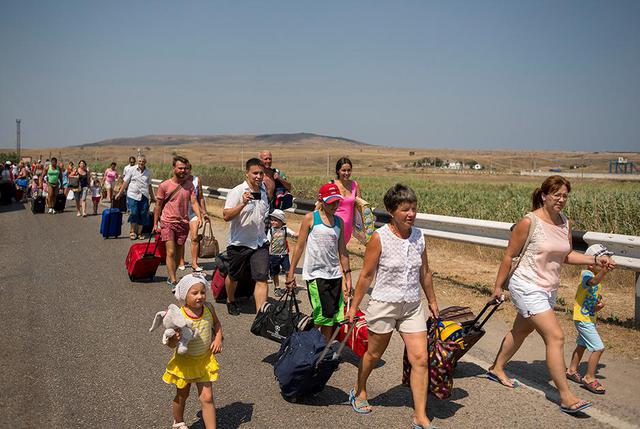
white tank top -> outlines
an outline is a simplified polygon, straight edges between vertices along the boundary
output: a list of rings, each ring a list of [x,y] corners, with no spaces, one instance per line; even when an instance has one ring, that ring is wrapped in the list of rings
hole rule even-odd
[[[381,250],[376,277],[371,296],[373,300],[388,302],[415,302],[420,300],[421,296],[420,272],[422,265],[422,257],[425,247],[425,242],[423,234],[418,228],[412,227],[410,236],[406,239],[401,238],[392,232],[388,224],[377,230],[381,243]]]
[[[194,192],[197,204],[199,204],[199,195],[198,180],[198,176],[194,176],[192,182],[194,186]],[[190,202],[188,205],[188,216],[190,220],[196,217],[196,214],[193,210],[193,209]]]
[[[313,211],[313,224],[307,239],[305,251],[305,256],[302,275],[304,280],[312,280],[317,278],[328,279],[335,279],[343,277],[339,261],[339,255],[338,248],[341,231],[342,219],[334,214],[334,226],[332,227],[327,225],[322,222],[319,211]]]

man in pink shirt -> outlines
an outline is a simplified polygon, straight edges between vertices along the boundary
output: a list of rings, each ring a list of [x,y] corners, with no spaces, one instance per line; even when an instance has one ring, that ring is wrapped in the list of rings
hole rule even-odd
[[[166,261],[168,276],[167,282],[173,289],[177,283],[176,274],[178,259],[188,235],[189,231],[189,203],[198,218],[198,227],[202,226],[202,215],[195,197],[194,187],[192,181],[187,179],[187,166],[189,162],[186,158],[176,155],[173,159],[173,176],[159,185],[156,197],[157,202],[154,212],[154,225],[157,231],[158,220],[160,223],[160,229],[161,238],[166,244]]]

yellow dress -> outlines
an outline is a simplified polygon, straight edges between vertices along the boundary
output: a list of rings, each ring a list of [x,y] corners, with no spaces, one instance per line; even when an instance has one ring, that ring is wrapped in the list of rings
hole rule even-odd
[[[188,350],[185,354],[181,355],[174,351],[173,356],[167,365],[166,370],[163,376],[163,380],[168,384],[175,384],[177,388],[184,388],[190,383],[208,382],[217,380],[218,376],[219,366],[214,354],[210,350],[210,346],[212,342],[213,325],[213,317],[209,308],[205,305],[202,315],[198,318],[189,317],[182,306],[181,310],[185,317],[193,322],[193,329],[198,329],[199,334],[188,343]]]

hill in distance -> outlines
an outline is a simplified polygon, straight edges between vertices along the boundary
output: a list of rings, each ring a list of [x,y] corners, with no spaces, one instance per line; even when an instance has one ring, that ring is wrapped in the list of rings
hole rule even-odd
[[[135,137],[128,137],[109,139],[87,144],[75,145],[78,147],[84,147],[86,148],[108,146],[138,147],[157,146],[176,146],[196,144],[201,145],[207,145],[211,144],[218,145],[227,145],[232,144],[239,145],[243,144],[248,145],[259,145],[264,144],[269,145],[276,144],[297,145],[320,144],[334,144],[339,143],[351,145],[371,146],[371,145],[354,140],[342,137],[327,136],[310,133],[296,133],[286,134],[283,133],[279,134],[245,135],[151,135]]]

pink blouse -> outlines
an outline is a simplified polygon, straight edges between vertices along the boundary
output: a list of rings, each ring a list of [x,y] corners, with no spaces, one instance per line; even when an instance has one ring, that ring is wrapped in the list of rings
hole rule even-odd
[[[339,216],[343,221],[344,225],[343,238],[344,236],[345,245],[349,243],[352,233],[355,201],[357,193],[358,186],[356,181],[352,179],[352,188],[350,196],[343,196],[343,198],[340,202],[340,204],[335,214]]]

